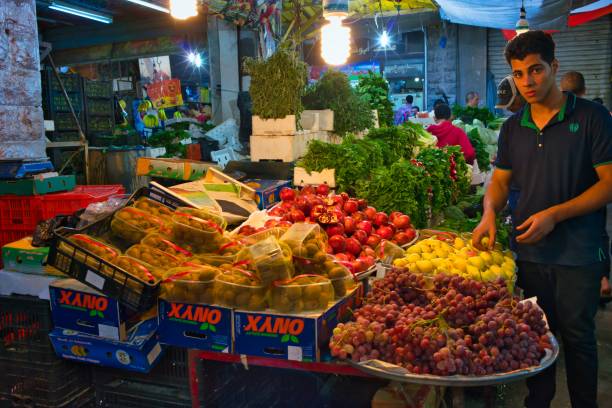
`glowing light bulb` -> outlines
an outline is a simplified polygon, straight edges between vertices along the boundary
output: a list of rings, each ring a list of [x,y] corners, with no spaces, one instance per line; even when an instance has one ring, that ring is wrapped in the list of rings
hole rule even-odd
[[[190,52],[187,57],[189,62],[194,63],[196,59],[196,54],[194,52]]]
[[[198,68],[200,68],[202,65],[202,59],[200,55],[198,53],[195,57],[194,61],[194,65]]]
[[[342,25],[342,17],[329,16],[328,18],[329,24],[325,25],[321,28],[321,35],[322,47],[321,54],[326,63],[330,65],[340,65],[346,63],[346,62],[350,55],[350,28]]]
[[[387,32],[388,31],[383,31],[379,38],[379,43],[381,47],[386,48],[390,45],[390,38]]]
[[[169,4],[170,8],[170,13],[173,18],[184,20],[198,15],[197,6],[197,0],[170,0]]]

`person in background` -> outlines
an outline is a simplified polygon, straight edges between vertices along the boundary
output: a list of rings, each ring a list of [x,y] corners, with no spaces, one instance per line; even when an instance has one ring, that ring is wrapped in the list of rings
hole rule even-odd
[[[420,112],[420,108],[417,106],[413,106],[411,110],[411,117],[417,117],[418,113]]]
[[[471,107],[477,108],[479,104],[480,101],[478,92],[472,91],[471,91],[466,94],[465,98],[466,106]]]
[[[412,109],[413,97],[412,95],[407,95],[405,99],[405,103],[396,111],[394,118],[394,124],[397,125],[404,123],[408,118],[411,114]]]
[[[496,109],[505,109],[512,113],[515,113],[521,109],[524,105],[526,103],[524,98],[520,94],[517,89],[512,76],[510,75],[501,80],[497,88],[497,102],[495,106]]]
[[[586,93],[586,89],[584,77],[580,72],[574,71],[570,71],[565,73],[562,77],[560,82],[560,86],[561,90],[567,92],[571,92],[577,96],[583,98]]]
[[[435,119],[435,109],[438,105],[445,104],[447,103],[442,99],[436,99],[433,104],[433,106],[432,110],[429,115],[432,119]]]
[[[449,106],[445,104],[439,104],[434,110],[436,124],[427,127],[427,131],[438,138],[437,146],[442,147],[450,145],[460,146],[465,159],[468,164],[473,164],[475,157],[475,151],[466,133],[458,127],[453,125],[450,120],[451,116],[451,110]]]
[[[491,249],[495,246],[497,213],[506,206],[510,185],[516,185],[520,190],[520,197],[513,215],[517,225],[511,235],[517,246],[518,286],[523,289],[526,298],[537,296],[539,305],[545,312],[551,331],[559,333],[564,348],[568,390],[573,408],[597,408],[598,362],[594,318],[598,308],[602,272],[609,267],[608,242],[605,226],[606,205],[612,201],[612,118],[602,106],[559,89],[556,82],[559,63],[555,56],[555,44],[550,34],[536,30],[518,35],[506,45],[505,59],[511,67],[515,85],[528,104],[505,122],[500,132],[496,165],[484,199],[482,220],[473,232],[472,243],[479,249]],[[549,408],[556,392],[555,364],[526,381],[529,393],[523,404],[528,408]],[[490,242],[482,242],[486,236]]]

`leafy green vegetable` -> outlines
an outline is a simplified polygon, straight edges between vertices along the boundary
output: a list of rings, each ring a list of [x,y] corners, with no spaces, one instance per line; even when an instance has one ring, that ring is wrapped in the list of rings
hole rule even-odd
[[[481,171],[486,171],[490,170],[490,165],[489,154],[486,149],[486,144],[482,140],[479,133],[477,128],[474,128],[467,133],[467,134],[470,141],[475,150],[478,166]]]
[[[373,140],[380,141],[384,149],[384,161],[385,165],[390,165],[402,158],[409,159],[413,157],[414,148],[417,147],[419,135],[414,128],[406,126],[392,126],[388,127],[383,127],[376,129],[370,129],[365,138],[368,140]]]
[[[249,58],[245,60],[244,66],[246,71],[251,77],[250,93],[253,105],[253,114],[265,119],[275,119],[282,118],[288,115],[295,115],[298,120],[303,108],[300,98],[303,94],[307,74],[306,65],[299,60],[296,53],[284,47],[279,47],[275,53],[266,60]]]
[[[368,71],[368,75],[360,77],[356,90],[359,94],[363,96],[368,103],[371,109],[376,109],[378,113],[379,125],[382,126],[393,126],[393,106],[389,98],[389,87],[387,82],[382,75]]]
[[[181,158],[185,157],[186,151],[186,146],[180,143],[181,141],[190,137],[189,133],[183,130],[176,130],[168,126],[167,130],[155,132],[148,140],[149,145],[156,147],[165,147],[166,153],[161,157],[177,157]]]
[[[353,90],[345,74],[334,70],[328,70],[317,83],[307,88],[302,99],[304,106],[308,109],[330,109],[334,111],[334,130],[336,134],[343,136],[349,132],[358,132],[372,127],[373,123],[373,114],[368,102]]]
[[[465,107],[455,104],[452,108],[452,112],[454,117],[462,121],[467,124],[471,124],[475,118],[476,119],[480,120],[485,126],[496,119],[489,109],[485,107],[482,108],[465,106]]]

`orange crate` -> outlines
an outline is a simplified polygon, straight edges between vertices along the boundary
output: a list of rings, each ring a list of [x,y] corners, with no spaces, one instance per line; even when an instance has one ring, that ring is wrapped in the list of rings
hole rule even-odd
[[[72,192],[55,193],[39,196],[41,212],[41,216],[43,220],[49,219],[59,215],[69,215],[80,209],[85,208],[92,203],[106,201],[110,196],[118,194],[124,194],[126,189],[121,185],[90,185],[86,186],[76,186]]]

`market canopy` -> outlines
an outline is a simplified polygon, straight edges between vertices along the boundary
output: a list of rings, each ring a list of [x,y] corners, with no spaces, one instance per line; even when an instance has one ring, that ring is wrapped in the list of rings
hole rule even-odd
[[[519,16],[522,0],[437,0],[442,18],[453,23],[475,26],[504,29],[514,29]],[[567,20],[572,4],[572,0],[542,0],[538,1],[524,1],[530,28],[543,29],[564,29],[567,25]]]

